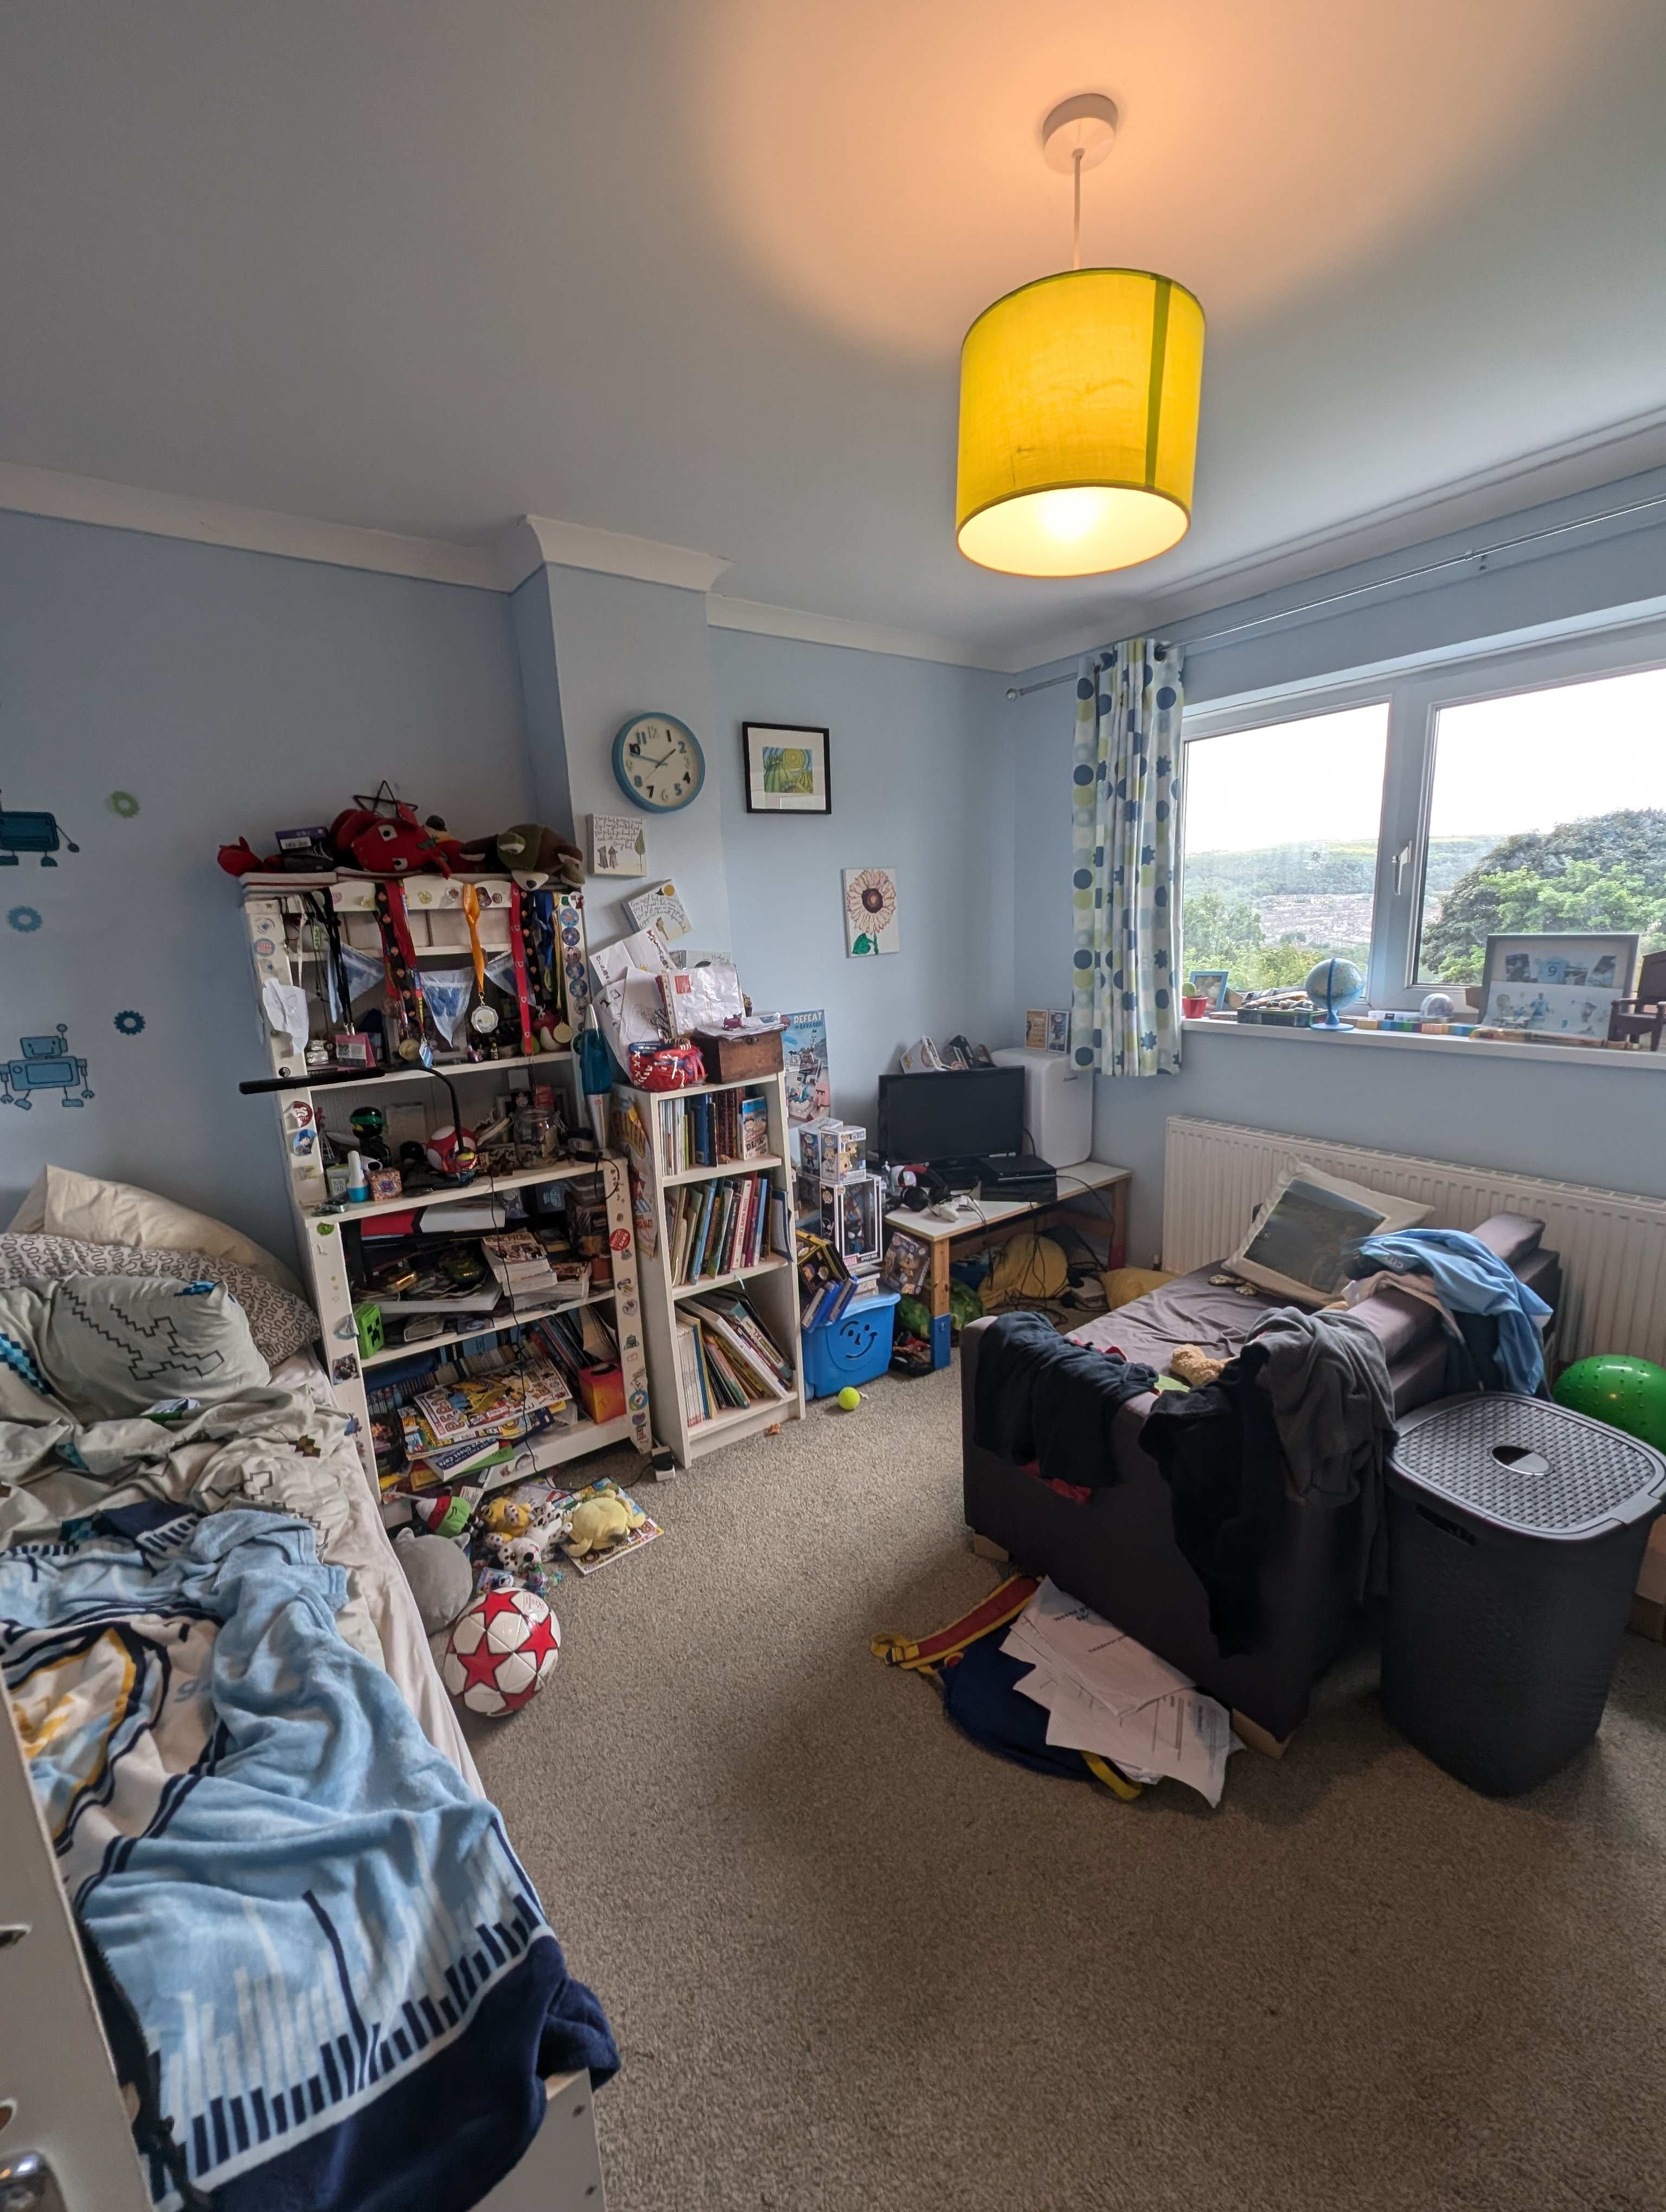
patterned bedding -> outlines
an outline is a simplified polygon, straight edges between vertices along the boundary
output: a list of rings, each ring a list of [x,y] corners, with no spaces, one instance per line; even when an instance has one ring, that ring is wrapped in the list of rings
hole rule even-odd
[[[135,1413],[164,1339],[199,1370],[206,1355],[186,1319],[203,1302],[159,1310],[121,1281],[119,1310],[79,1305],[65,1337],[50,1291],[0,1291],[0,1517],[14,1516],[12,1549],[0,1553],[0,1664],[117,2051],[139,2108],[134,2128],[159,2207],[210,2203],[220,2212],[471,2205],[513,2166],[539,2124],[544,2074],[586,2067],[604,2081],[618,2062],[600,2006],[566,1971],[560,1948],[495,1814],[427,1739],[388,1676],[337,1631],[346,1577],[319,1559],[316,1523],[281,1508],[286,1461],[303,1486],[331,1415],[299,1395],[239,1378],[191,1409]],[[88,1402],[85,1369],[65,1371],[84,1320],[137,1375],[106,1380],[108,1413]]]

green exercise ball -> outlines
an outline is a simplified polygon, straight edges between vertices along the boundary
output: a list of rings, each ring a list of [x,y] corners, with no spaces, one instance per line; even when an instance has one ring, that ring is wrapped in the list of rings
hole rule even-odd
[[[1584,1359],[1569,1367],[1557,1381],[1553,1394],[1556,1402],[1627,1432],[1658,1449],[1666,1450],[1666,1369],[1644,1359],[1626,1355],[1598,1355]]]

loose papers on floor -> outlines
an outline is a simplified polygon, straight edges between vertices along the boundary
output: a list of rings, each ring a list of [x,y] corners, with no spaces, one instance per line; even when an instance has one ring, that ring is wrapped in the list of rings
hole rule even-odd
[[[1173,1778],[1200,1791],[1213,1806],[1220,1801],[1228,1753],[1237,1747],[1225,1708],[1195,1688],[1189,1678],[1047,1580],[1012,1627],[1001,1648],[1031,1666],[1015,1686],[1048,1710],[1047,1742],[1104,1756],[1135,1780]]]

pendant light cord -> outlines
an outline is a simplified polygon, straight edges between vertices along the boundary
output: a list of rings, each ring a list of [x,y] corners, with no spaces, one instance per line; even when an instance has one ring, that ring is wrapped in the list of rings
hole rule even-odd
[[[1081,182],[1085,149],[1078,145],[1073,151],[1073,269],[1079,271],[1081,266],[1080,241],[1081,205]]]

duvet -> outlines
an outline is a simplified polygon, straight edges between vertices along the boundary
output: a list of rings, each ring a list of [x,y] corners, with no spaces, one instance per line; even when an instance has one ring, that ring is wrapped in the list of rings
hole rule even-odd
[[[0,1473],[34,1494],[72,1470],[75,1511],[34,1515],[0,1556],[0,1665],[67,1891],[86,1943],[118,2063],[138,2108],[134,2129],[157,2206],[211,2204],[219,2212],[385,2212],[416,2204],[440,2212],[474,2204],[517,2160],[541,2121],[544,2075],[587,2068],[601,2081],[618,2057],[598,2000],[567,1974],[560,1948],[494,1811],[429,1743],[392,1682],[337,1632],[345,1577],[318,1558],[314,1526],[291,1512],[215,1501],[212,1462],[237,1440],[223,1402],[181,1441],[192,1481],[176,1486],[149,1439],[126,1461],[114,1431],[143,1423],[59,1401],[25,1335],[0,1315],[0,1358],[35,1401],[25,1423],[0,1418]],[[262,1466],[271,1466],[278,1430],[308,1418],[268,1391],[256,1414]]]

